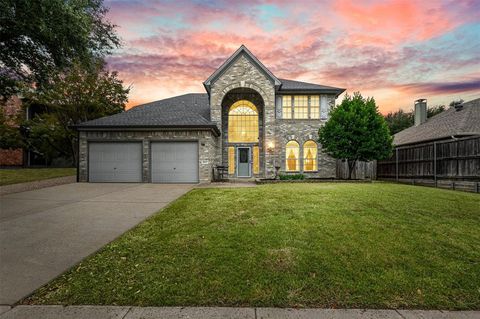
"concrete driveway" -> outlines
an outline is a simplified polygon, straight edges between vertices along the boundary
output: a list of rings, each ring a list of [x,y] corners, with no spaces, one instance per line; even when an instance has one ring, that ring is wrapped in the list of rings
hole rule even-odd
[[[97,250],[191,189],[193,185],[161,184],[102,184],[74,183],[25,192],[0,196],[0,305],[12,305]]]

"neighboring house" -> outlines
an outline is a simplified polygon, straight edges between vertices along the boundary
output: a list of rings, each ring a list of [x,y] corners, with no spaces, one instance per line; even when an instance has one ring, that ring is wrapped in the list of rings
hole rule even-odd
[[[22,166],[24,163],[24,153],[23,149],[19,148],[17,149],[0,149],[0,166]],[[8,117],[14,117],[21,112],[21,100],[17,97],[14,96],[0,106],[4,108],[5,115]],[[8,123],[9,127],[13,127],[17,125],[12,123]]]
[[[336,161],[322,152],[321,146],[317,142],[319,128],[328,118],[329,112],[344,89],[277,78],[243,45],[203,83],[207,93],[201,94],[187,94],[137,106],[125,112],[83,123],[77,126],[79,133],[79,182],[152,182],[169,183],[184,182],[191,183],[211,181],[213,169],[218,166],[228,166],[229,179],[275,177],[275,166],[282,173],[290,174],[301,173],[311,177],[334,178],[336,173]]]
[[[427,118],[427,107],[426,100],[422,99],[415,102],[414,112],[415,122],[414,126],[406,129],[394,135],[394,142],[395,146],[404,146],[436,141],[442,141],[471,136],[476,135],[480,135],[480,98],[450,108],[428,119]]]
[[[428,119],[426,100],[415,101],[415,125],[394,135],[395,152],[391,158],[377,162],[377,178],[382,179],[394,179],[404,182],[450,188],[462,188],[469,191],[480,192],[480,180],[480,98],[450,108]]]

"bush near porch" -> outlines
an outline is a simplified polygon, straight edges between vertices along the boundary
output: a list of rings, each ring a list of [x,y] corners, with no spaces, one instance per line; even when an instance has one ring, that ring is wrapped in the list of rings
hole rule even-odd
[[[171,205],[44,287],[22,302],[32,304],[88,304],[158,306],[232,306],[387,308],[480,309],[480,208],[478,195],[444,190],[388,183],[346,184],[323,183],[319,184],[287,184],[265,185],[254,188],[214,189],[195,189]]]

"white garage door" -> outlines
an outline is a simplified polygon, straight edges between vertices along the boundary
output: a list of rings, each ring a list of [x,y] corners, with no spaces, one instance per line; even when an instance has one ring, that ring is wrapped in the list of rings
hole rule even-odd
[[[127,143],[129,142],[115,143],[91,142],[89,145],[89,182],[142,182],[142,144],[138,142]]]
[[[153,142],[151,145],[151,160],[152,182],[157,183],[198,183],[198,142]]]

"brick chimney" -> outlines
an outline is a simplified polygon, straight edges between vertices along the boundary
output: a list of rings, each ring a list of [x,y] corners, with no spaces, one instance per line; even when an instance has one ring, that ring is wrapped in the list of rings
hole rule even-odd
[[[426,122],[427,116],[427,100],[425,99],[419,99],[415,101],[414,108],[414,122],[415,126],[418,126]]]

